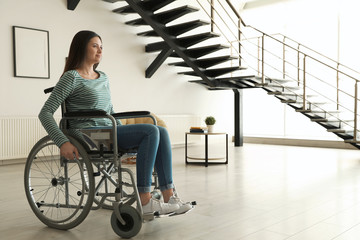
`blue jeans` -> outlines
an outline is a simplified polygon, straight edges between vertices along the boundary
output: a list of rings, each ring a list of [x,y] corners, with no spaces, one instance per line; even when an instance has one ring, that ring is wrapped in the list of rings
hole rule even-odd
[[[161,191],[172,188],[174,188],[172,176],[172,158],[171,145],[169,135],[166,129],[162,127],[149,124],[134,124],[130,125],[121,125],[117,126],[118,144],[119,148],[127,149],[130,148],[137,148],[136,170],[138,191],[143,193],[151,191],[152,175],[154,167],[158,175],[159,185]]]

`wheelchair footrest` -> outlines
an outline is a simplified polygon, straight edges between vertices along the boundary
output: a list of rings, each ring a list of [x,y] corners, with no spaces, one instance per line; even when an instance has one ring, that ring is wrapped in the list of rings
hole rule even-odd
[[[151,221],[155,219],[155,214],[153,213],[148,213],[143,215],[143,220],[146,221]]]
[[[196,201],[194,201],[186,203],[191,205],[191,208],[188,210],[184,212],[178,213],[174,212],[166,214],[161,214],[158,212],[144,214],[143,217],[144,221],[150,221],[154,220],[154,218],[172,217],[174,216],[181,215],[185,214],[191,211],[195,208],[195,205],[197,205]]]

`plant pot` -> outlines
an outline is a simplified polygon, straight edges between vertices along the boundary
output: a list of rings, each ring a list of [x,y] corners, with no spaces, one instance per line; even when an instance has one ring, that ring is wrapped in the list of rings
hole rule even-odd
[[[208,133],[212,133],[214,129],[214,125],[207,125],[208,131]]]

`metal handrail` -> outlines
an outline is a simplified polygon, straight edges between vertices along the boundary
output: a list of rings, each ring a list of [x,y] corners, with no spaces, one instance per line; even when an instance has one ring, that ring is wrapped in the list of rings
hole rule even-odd
[[[294,48],[294,47],[283,42],[269,34],[266,33],[250,25],[245,24],[245,23],[241,18],[235,7],[233,6],[229,0],[225,0],[229,5],[232,10],[237,17],[239,17],[240,22],[242,23],[244,27],[247,27],[252,29],[256,31],[262,35],[267,37],[273,40],[278,42],[284,46],[304,55],[313,60],[318,62],[319,63],[348,77],[351,78],[356,81],[360,81],[355,77],[348,74],[321,61],[316,58],[309,55],[309,54],[302,51],[298,48]],[[315,51],[312,51],[315,53],[323,56],[329,59],[331,59]],[[212,2],[209,2],[211,9],[214,8]],[[216,23],[213,18],[211,20],[212,24],[216,24]],[[334,60],[332,60],[342,66],[346,66],[344,65],[339,63]],[[350,68],[347,67],[348,69],[358,73]],[[216,9],[214,10],[220,15],[216,10]],[[238,30],[240,31],[240,29],[238,26]],[[283,36],[289,39],[291,39],[285,36]],[[199,1],[197,2],[201,5]],[[231,42],[228,40],[227,38],[228,42]],[[305,46],[303,45],[301,44],[301,46]]]
[[[352,72],[360,74],[360,72],[353,69],[343,64],[338,61],[331,58],[309,47],[302,44],[291,38],[280,33],[272,34],[273,35],[279,35],[293,42],[299,46],[300,48],[300,46],[313,52],[324,58],[328,59],[328,60],[333,62],[337,64],[339,68],[340,65],[341,66],[348,69],[349,70],[354,71]]]
[[[259,39],[258,44],[259,53],[258,54],[258,73],[261,73],[261,80],[264,85],[265,81],[265,70],[265,37],[281,44],[283,49],[282,63],[283,73],[283,79],[287,74],[285,69],[287,62],[285,59],[286,55],[285,53],[286,49],[294,50],[298,57],[297,64],[298,85],[300,85],[300,55],[303,56],[302,82],[303,88],[303,109],[307,108],[305,103],[309,101],[306,98],[306,90],[308,87],[306,81],[307,76],[312,76],[312,74],[307,72],[307,68],[306,67],[308,60],[314,61],[314,65],[317,63],[329,70],[336,72],[336,86],[330,84],[330,86],[336,88],[337,95],[336,96],[336,102],[329,98],[328,100],[337,104],[337,110],[340,106],[344,109],[342,104],[340,104],[339,97],[339,93],[344,93],[354,99],[354,110],[346,109],[354,113],[354,136],[353,140],[357,142],[357,118],[358,92],[357,88],[360,77],[356,77],[352,74],[360,74],[359,72],[336,61],[284,35],[279,33],[274,35],[280,35],[284,40],[280,40],[273,35],[270,35],[250,25],[245,24],[239,13],[230,1],[231,0],[224,0],[228,5],[238,20],[239,24],[236,26],[239,34],[238,42],[240,47],[243,40],[239,38],[243,33],[241,30],[242,26],[253,30],[261,36],[255,37]],[[339,86],[340,74],[345,77],[355,81],[355,88],[354,95],[342,90]],[[214,0],[211,0],[210,7],[211,5],[211,17],[210,15],[213,30],[213,24],[217,25],[214,16]],[[218,2],[229,17],[232,18],[219,0],[217,0]],[[220,15],[216,9],[215,10],[220,17],[220,18],[226,26],[230,29],[227,24]],[[285,42],[286,40],[290,40],[292,44],[297,45],[295,47]],[[232,47],[233,42],[226,38]],[[327,82],[316,77],[314,77],[324,83]],[[323,61],[324,59],[329,60],[330,64]],[[328,98],[320,93],[319,93],[319,96]],[[232,19],[234,26],[236,24]],[[334,63],[335,67],[330,65]],[[318,57],[323,58],[321,61]],[[199,1],[197,2],[202,6]],[[316,57],[312,55],[318,55]],[[340,67],[345,69],[339,69]]]
[[[249,27],[257,31],[265,36],[269,37],[269,38],[278,42],[289,48],[294,50],[295,51],[307,56],[309,58],[325,66],[342,74],[347,77],[351,78],[356,81],[360,81],[355,77],[352,76],[325,63],[321,61],[316,58],[311,56],[304,52],[287,44],[286,44],[279,40],[275,38],[270,35],[265,33],[258,29],[249,25],[248,25],[245,27]]]
[[[303,54],[306,55],[314,60],[318,61],[319,63],[323,63],[322,62],[306,53],[303,52],[283,42],[260,30],[250,25],[246,24],[245,23],[236,9],[230,1],[231,0],[226,0],[226,2],[232,10],[235,15],[237,16],[244,27],[248,27],[253,29],[258,32],[272,39],[281,43],[285,46],[290,48]],[[360,72],[358,72],[342,64],[337,61],[330,58],[306,46],[292,39],[291,38],[279,33],[275,34],[272,35],[280,35],[283,37],[292,41],[300,46],[301,46],[329,60],[350,70],[360,74]],[[338,71],[341,73],[355,80],[359,80],[341,71]],[[338,70],[334,68],[326,64],[326,65],[334,70]]]

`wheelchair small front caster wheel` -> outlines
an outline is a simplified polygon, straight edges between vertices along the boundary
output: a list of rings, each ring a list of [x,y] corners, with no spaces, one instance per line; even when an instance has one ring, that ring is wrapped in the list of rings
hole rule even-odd
[[[111,218],[111,225],[114,232],[118,235],[123,238],[130,238],[136,236],[139,232],[142,226],[142,220],[140,215],[138,211],[134,208],[130,206],[125,204],[121,204],[120,206],[119,204],[119,209],[121,217],[125,222],[125,224],[122,224],[117,217],[115,212],[112,213]]]

